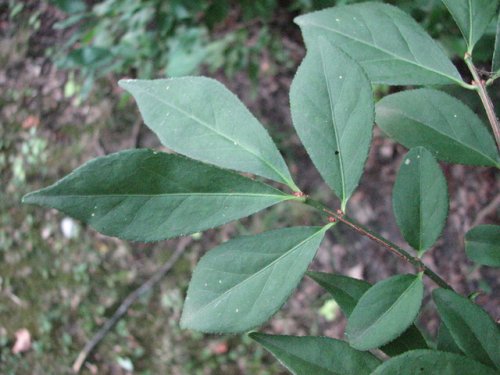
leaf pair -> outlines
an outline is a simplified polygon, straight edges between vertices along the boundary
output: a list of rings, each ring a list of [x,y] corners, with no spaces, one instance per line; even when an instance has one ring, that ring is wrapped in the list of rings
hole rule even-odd
[[[308,50],[320,71],[320,53],[326,48],[324,42],[318,44],[318,40],[323,39],[334,45],[362,67],[371,82],[393,85],[416,85],[457,84],[471,89],[461,78],[457,70],[442,50],[412,18],[402,11],[390,5],[373,2],[334,7],[301,16],[294,20],[301,28]],[[376,105],[376,121],[383,131],[406,147],[424,146],[438,158],[449,162],[500,167],[500,160],[493,138],[479,118],[467,107],[449,95],[432,89],[423,89],[402,92],[385,97]],[[497,1],[481,0],[475,3],[465,0],[445,1],[460,26],[471,47],[480,37],[495,12]],[[337,182],[332,183],[324,166],[333,159],[319,158],[313,154],[320,152],[312,150],[306,137],[301,137],[316,166],[340,198],[345,197],[338,181],[342,181],[342,172],[333,172]],[[360,132],[359,155],[364,153],[366,136],[364,132]],[[310,127],[319,128],[314,123],[315,118],[303,116]],[[329,150],[337,145],[328,136],[323,143],[329,143]],[[495,72],[499,60],[496,56],[493,63]],[[338,60],[329,58],[330,64],[335,65]],[[294,118],[294,123],[300,136],[301,131]],[[357,181],[355,167],[351,178]],[[315,121],[325,123],[323,115]],[[326,97],[326,89],[317,90]],[[296,112],[307,112],[301,108],[308,108],[303,105]],[[313,133],[305,125],[303,132]],[[321,99],[317,93],[314,103]],[[295,100],[291,100],[293,114]],[[318,136],[316,131],[308,137]],[[358,90],[363,93],[360,82]],[[359,159],[352,163],[357,166]],[[308,104],[307,97],[302,102]],[[296,80],[300,77],[300,68]]]
[[[278,150],[265,130],[236,97],[216,81],[201,77],[147,81],[124,80],[120,83],[133,94],[137,101],[145,122],[157,134],[164,145],[187,156],[211,164],[206,164],[179,156],[145,150],[131,150],[95,159],[52,186],[25,196],[24,202],[53,207],[87,223],[104,234],[137,241],[154,241],[205,230],[254,213],[279,202],[297,198],[261,183],[216,166],[259,175],[288,185],[292,189],[298,191]]]

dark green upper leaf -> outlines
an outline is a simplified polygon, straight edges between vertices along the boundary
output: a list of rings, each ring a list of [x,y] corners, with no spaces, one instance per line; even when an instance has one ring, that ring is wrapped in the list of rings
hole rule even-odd
[[[492,62],[492,72],[500,73],[500,12],[497,18],[497,23],[496,34],[494,52]]]
[[[468,46],[468,52],[472,53],[473,48],[476,43],[481,37],[487,28],[492,18],[494,17],[498,2],[498,0],[441,0],[449,10],[462,33]]]
[[[132,94],[136,100],[145,123],[149,127],[157,134],[161,142],[170,149],[195,159],[222,167],[259,175],[288,185],[295,190],[299,190],[294,183],[283,159],[267,132],[236,96],[215,80],[203,77],[184,77],[178,78],[151,80],[120,80],[120,85]]]
[[[276,336],[254,332],[249,334],[249,336],[267,349],[289,370],[296,375],[358,375],[369,374],[380,364],[380,360],[375,357],[371,353],[358,351],[352,348],[346,343],[342,341],[325,337],[318,337],[306,336],[302,337],[294,336]]]
[[[367,350],[379,347],[393,340],[404,332],[413,322],[418,314],[423,296],[423,284],[420,275],[398,275],[374,284],[361,298],[350,316],[346,330],[346,335],[351,346],[359,350]]]
[[[408,148],[422,146],[431,151],[436,158],[450,162],[473,165],[492,166],[500,167],[500,163],[495,143],[490,133],[475,113],[458,100],[443,92],[431,89],[420,89],[400,92],[385,97],[376,104],[376,123],[385,133]]]
[[[237,238],[223,244],[207,253],[200,261],[195,269],[189,286],[181,320],[181,326],[204,332],[240,332],[247,331],[262,324],[281,307],[288,297],[296,287],[314,256],[326,231],[332,224],[322,227],[300,227],[281,229],[252,236]]]
[[[410,150],[401,165],[393,188],[393,208],[397,223],[406,241],[415,249],[421,253],[433,245],[439,236],[444,226],[448,211],[448,197],[446,181],[437,162],[429,151],[422,147],[418,147]]]
[[[309,271],[305,274],[310,277],[331,294],[342,310],[346,317],[350,316],[356,305],[361,297],[371,286],[371,284],[363,280],[353,278],[341,275],[318,272],[313,272]]]
[[[328,184],[341,200],[343,207],[358,184],[369,149],[374,119],[374,108],[371,87],[366,75],[357,63],[341,51],[333,46],[324,39],[320,39],[318,48],[309,50],[300,66],[292,83],[290,94],[290,100],[293,123],[301,140],[317,169]]]
[[[23,202],[55,208],[71,216],[88,223],[98,231],[104,234],[130,240],[143,241],[154,241],[204,230],[251,214],[276,203],[295,198],[271,187],[238,174],[180,156],[141,149],[124,151],[95,159],[87,163],[53,185],[25,196]]]
[[[437,349],[441,351],[451,352],[463,355],[463,353],[460,349],[456,344],[448,329],[444,323],[441,323],[438,333],[437,340]]]
[[[309,272],[305,273],[314,280],[332,295],[348,319],[362,295],[372,286],[368,282],[341,275],[318,272]],[[415,325],[411,325],[404,333],[392,341],[379,348],[389,356],[394,356],[413,349],[428,348],[427,344],[419,329]]]
[[[485,311],[468,299],[461,296],[452,291],[443,289],[437,289],[433,291],[433,298],[436,304],[441,317],[458,347],[468,356],[477,360],[489,366],[495,366],[500,369],[500,332],[498,327]]]
[[[388,360],[378,367],[371,375],[477,375],[493,375],[498,374],[494,370],[466,357],[452,353],[443,352],[431,350],[414,350]]]
[[[397,85],[452,84],[464,84],[458,72],[441,48],[430,37],[412,18],[402,11],[390,5],[372,2],[335,7],[297,17],[295,21],[301,28],[308,50],[314,49],[317,37],[324,36],[329,41],[343,50],[360,64],[367,73],[372,82]]]
[[[468,231],[465,237],[465,247],[468,257],[479,264],[489,266],[500,267],[500,226],[496,225],[480,225]]]

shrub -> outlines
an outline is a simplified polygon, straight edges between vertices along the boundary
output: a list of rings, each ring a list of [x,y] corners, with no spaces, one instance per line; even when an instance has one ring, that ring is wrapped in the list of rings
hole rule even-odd
[[[499,169],[500,128],[487,89],[500,73],[499,27],[491,72],[485,82],[472,62],[474,48],[497,10],[497,2],[484,0],[474,2],[443,0],[464,36],[468,50],[463,58],[475,80],[467,84],[443,51],[415,21],[400,9],[376,1],[331,8],[297,17],[296,22],[301,28],[308,51],[293,80],[290,97],[293,125],[321,176],[340,200],[340,208],[330,208],[300,191],[269,134],[234,95],[218,82],[201,76],[154,80],[121,80],[120,85],[135,97],[145,123],[157,134],[162,144],[177,153],[171,154],[144,149],[122,151],[92,160],[53,185],[25,196],[23,202],[55,208],[87,223],[103,234],[135,241],[153,241],[185,235],[215,227],[287,200],[312,206],[325,216],[320,226],[284,228],[231,240],[208,252],[197,265],[188,290],[181,321],[182,327],[203,332],[232,333],[249,332],[263,324],[281,307],[305,274],[329,291],[348,319],[345,341],[322,337],[279,336],[253,332],[248,335],[271,352],[293,373],[298,374],[495,374],[500,368],[500,331],[490,316],[471,299],[458,294],[420,259],[440,237],[448,212],[447,184],[437,160]],[[410,149],[400,167],[393,190],[394,215],[403,236],[413,250],[407,251],[348,217],[347,204],[359,182],[369,150],[374,122],[389,136]],[[413,274],[396,275],[372,285],[346,276],[306,271],[327,231],[339,223],[365,235],[415,267]],[[471,109],[445,92],[432,87],[405,90],[387,96],[374,104],[371,84],[424,86],[453,85],[479,93],[495,138]],[[499,225],[479,225],[465,235],[466,251],[470,258],[482,265],[500,266]],[[423,277],[428,277],[439,287],[431,293],[442,323],[437,337],[430,342],[414,324],[421,307],[424,293]],[[279,183],[283,190],[248,176],[249,174]],[[383,360],[369,352],[377,348],[390,358]]]

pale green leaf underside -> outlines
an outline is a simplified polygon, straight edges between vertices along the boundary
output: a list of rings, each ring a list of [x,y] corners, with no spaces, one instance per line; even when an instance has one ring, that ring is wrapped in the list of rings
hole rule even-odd
[[[386,134],[408,148],[422,146],[431,151],[436,158],[449,162],[473,165],[500,167],[500,163],[495,143],[492,136],[477,115],[467,106],[453,97],[441,91],[430,89],[420,89],[400,92],[385,97],[376,104],[376,123]]]
[[[412,275],[398,275],[382,281],[370,288],[361,298],[350,316],[346,330],[346,335],[351,346],[359,350],[370,350],[383,345],[393,340],[404,332],[414,321],[418,313],[423,296],[423,284],[420,276]]]
[[[57,209],[77,219],[84,221],[103,234],[136,241],[154,241],[183,235],[211,228],[251,214],[274,204],[294,198],[266,185],[235,173],[177,155],[162,153],[144,149],[125,151],[94,159],[51,186],[29,194],[23,198],[24,203],[36,204]]]
[[[343,341],[325,337],[321,337],[305,336],[301,337],[295,336],[277,336],[253,332],[248,335],[273,354],[292,374],[299,375],[360,375],[369,374],[382,362],[370,353],[357,351]]]
[[[310,49],[300,66],[292,83],[290,94],[290,101],[293,124],[300,138],[318,171],[340,199],[345,204],[358,184],[369,150],[374,119],[374,107],[370,83],[359,65],[340,50],[334,47],[324,39],[320,39],[318,48]]]
[[[497,23],[496,34],[494,52],[492,62],[492,72],[496,73],[500,73],[500,11],[497,18]]]
[[[474,374],[489,375],[494,375],[498,373],[490,368],[469,358],[453,353],[442,352],[433,350],[414,350],[388,360],[378,367],[371,375],[417,375],[421,374],[430,375],[470,375]]]
[[[208,252],[200,261],[195,269],[189,286],[181,320],[182,327],[204,332],[220,332],[233,333],[247,331],[262,324],[280,308],[298,284],[315,254],[326,231],[332,224],[322,227],[298,227],[275,230],[257,235],[237,238],[227,242]]]
[[[500,267],[500,226],[496,225],[480,225],[468,231],[465,237],[465,246],[468,257],[479,264],[496,267]]]
[[[498,327],[485,311],[468,299],[457,294],[455,292],[443,289],[435,289],[432,294],[440,316],[450,333],[458,347],[468,356],[488,366],[494,366],[500,369],[500,331]]]
[[[297,17],[295,21],[301,28],[308,50],[315,48],[316,39],[322,35],[333,44],[340,48],[358,62],[363,68],[372,82],[397,85],[452,84],[464,84],[458,72],[439,45],[407,14],[395,7],[385,4],[369,2],[365,3],[334,7]]]
[[[442,231],[448,214],[448,196],[446,180],[438,164],[429,151],[422,147],[417,147],[410,150],[404,158],[397,175],[393,190],[393,209],[397,223],[405,240],[415,249],[422,252],[432,246]]]
[[[289,185],[294,190],[298,190],[291,177],[284,160],[267,132],[237,97],[217,81],[204,77],[184,77],[178,78],[151,80],[120,80],[120,85],[134,96],[137,102],[145,124],[155,132],[163,144],[174,151],[195,159],[222,167],[257,175]]]
[[[362,295],[372,286],[371,284],[365,281],[341,275],[318,272],[312,272],[308,271],[306,274],[323,287],[326,291],[330,293],[338,304],[348,319]],[[380,347],[380,350],[390,356],[394,356],[409,350],[428,348],[427,344],[419,329],[415,325],[411,325],[406,331],[392,341]]]
[[[448,9],[458,26],[468,46],[468,52],[471,53],[474,46],[484,33],[494,15],[498,4],[498,0],[442,0],[442,1]]]

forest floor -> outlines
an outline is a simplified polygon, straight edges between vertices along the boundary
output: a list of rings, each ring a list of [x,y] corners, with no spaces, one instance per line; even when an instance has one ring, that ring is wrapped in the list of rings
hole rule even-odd
[[[71,374],[71,365],[82,348],[128,294],[155,272],[182,242],[171,240],[150,244],[129,243],[104,236],[56,211],[21,205],[20,200],[23,194],[54,182],[87,160],[122,149],[136,147],[161,147],[155,137],[141,122],[133,100],[122,104],[116,77],[100,80],[88,100],[82,102],[65,92],[71,79],[68,73],[56,69],[45,50],[62,43],[66,36],[50,27],[61,15],[48,5],[41,5],[32,11],[35,16],[12,20],[2,11],[0,18],[0,307],[0,374]],[[206,251],[229,238],[290,225],[319,225],[322,219],[315,212],[296,204],[285,204],[215,230],[192,236],[182,257],[165,279],[135,303],[89,358],[83,369],[83,374],[250,374],[269,375],[286,374],[281,366],[245,336],[206,335],[179,329],[179,318],[190,274],[198,260]],[[481,223],[499,223],[498,210],[487,207],[499,197],[497,177],[492,169],[441,164],[447,180],[451,202],[449,215],[443,236],[423,260],[459,292],[466,294],[481,290],[477,300],[496,320],[500,317],[500,282],[498,272],[486,267],[476,267],[464,255],[463,234],[474,225]],[[272,74],[261,73],[256,88],[242,72],[229,79],[221,71],[214,75],[237,94],[269,131],[283,153],[299,185],[306,193],[325,200],[334,208],[339,204],[315,170],[293,129],[289,112],[288,93],[293,74],[304,53],[297,29],[283,41],[294,67],[276,67]],[[361,223],[382,234],[404,248],[408,248],[397,229],[391,208],[391,192],[397,170],[406,151],[375,128],[373,143],[362,180],[348,207],[349,214]],[[327,235],[310,269],[343,274],[374,282],[398,273],[412,272],[413,268],[366,238],[339,224]],[[262,330],[279,334],[341,336],[346,321],[324,291],[306,277],[291,298]],[[419,323],[432,338],[439,325],[432,305],[427,303],[419,318]],[[28,349],[16,355],[12,351],[18,332],[29,332]],[[426,279],[426,303],[434,285]]]

